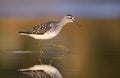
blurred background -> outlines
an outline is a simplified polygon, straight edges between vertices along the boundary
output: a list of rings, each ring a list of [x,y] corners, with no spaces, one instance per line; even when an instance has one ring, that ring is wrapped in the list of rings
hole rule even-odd
[[[18,32],[19,31],[43,22],[50,20],[58,20],[60,19],[67,14],[71,14],[75,17],[77,22],[82,26],[79,27],[74,24],[75,23],[67,24],[56,38],[52,39],[52,41],[56,44],[60,44],[65,46],[70,49],[72,53],[62,59],[54,61],[53,65],[59,69],[62,74],[64,78],[120,78],[120,23],[120,0],[0,0],[0,78],[30,78],[18,72],[18,69],[22,68],[26,68],[32,66],[36,64],[39,64],[39,53],[35,53],[34,51],[39,51],[39,47],[38,45],[39,41],[29,37],[19,35]],[[52,52],[58,52],[53,50],[55,49],[50,47],[46,45],[49,44],[50,39],[46,41],[44,41],[43,51],[47,52],[44,57],[44,63],[48,64],[49,60],[49,56],[52,55]],[[26,53],[26,51],[32,51],[32,53]]]

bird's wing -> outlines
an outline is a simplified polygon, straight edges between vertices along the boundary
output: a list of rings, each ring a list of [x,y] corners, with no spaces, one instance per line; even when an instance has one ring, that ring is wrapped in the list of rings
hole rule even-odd
[[[49,21],[41,24],[39,24],[25,30],[20,31],[19,33],[28,34],[43,34],[52,28],[52,25],[53,27],[56,22],[54,21]]]
[[[21,71],[22,73],[32,77],[33,78],[53,78],[51,76],[42,70],[24,70],[26,71]]]

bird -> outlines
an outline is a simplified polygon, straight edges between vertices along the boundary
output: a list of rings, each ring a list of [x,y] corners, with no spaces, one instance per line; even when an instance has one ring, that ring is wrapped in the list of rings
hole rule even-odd
[[[48,21],[34,26],[27,29],[23,30],[19,32],[17,32],[21,35],[29,36],[37,40],[40,40],[40,47],[42,47],[42,40],[46,40],[51,39],[58,35],[61,30],[66,24],[71,23],[75,21],[75,18],[70,14],[68,14],[61,19],[62,20],[52,21]],[[51,43],[51,47],[52,46],[56,47],[61,48],[66,51],[68,51],[67,48],[61,45],[55,45]],[[42,65],[42,48],[40,48],[40,62]]]
[[[58,69],[53,66],[49,65],[34,65],[34,66],[24,69],[19,69],[18,71],[23,73],[24,74],[25,74],[32,77],[33,78],[63,78],[61,74]]]
[[[74,22],[75,19],[74,18],[71,14],[68,14],[61,19],[62,20],[56,21],[48,21],[41,24],[36,25],[30,28],[23,30],[17,33],[21,34],[19,35],[24,35],[29,36],[35,39],[46,40],[47,39],[51,39],[58,35],[62,28],[68,23]]]

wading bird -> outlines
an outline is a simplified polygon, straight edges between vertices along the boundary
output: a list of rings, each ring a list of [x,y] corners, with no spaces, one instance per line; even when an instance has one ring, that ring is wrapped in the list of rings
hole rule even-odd
[[[29,36],[35,39],[40,40],[44,40],[51,39],[58,35],[62,28],[68,23],[74,22],[75,20],[73,16],[69,14],[65,16],[60,20],[58,21],[50,21],[40,24],[34,26],[25,30],[20,31],[19,33],[20,35],[24,35]],[[51,46],[58,47],[64,49],[66,52],[67,50],[67,48],[63,46],[59,45],[55,45],[51,44]],[[42,65],[42,49],[43,48],[40,48],[40,61]],[[42,47],[42,42],[42,41],[40,42],[40,46]]]

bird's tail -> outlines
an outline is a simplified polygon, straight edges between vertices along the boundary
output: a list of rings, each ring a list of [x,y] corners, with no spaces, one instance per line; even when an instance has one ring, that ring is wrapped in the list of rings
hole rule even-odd
[[[25,32],[23,31],[19,31],[21,32],[18,32],[18,34],[23,35],[29,35]]]

